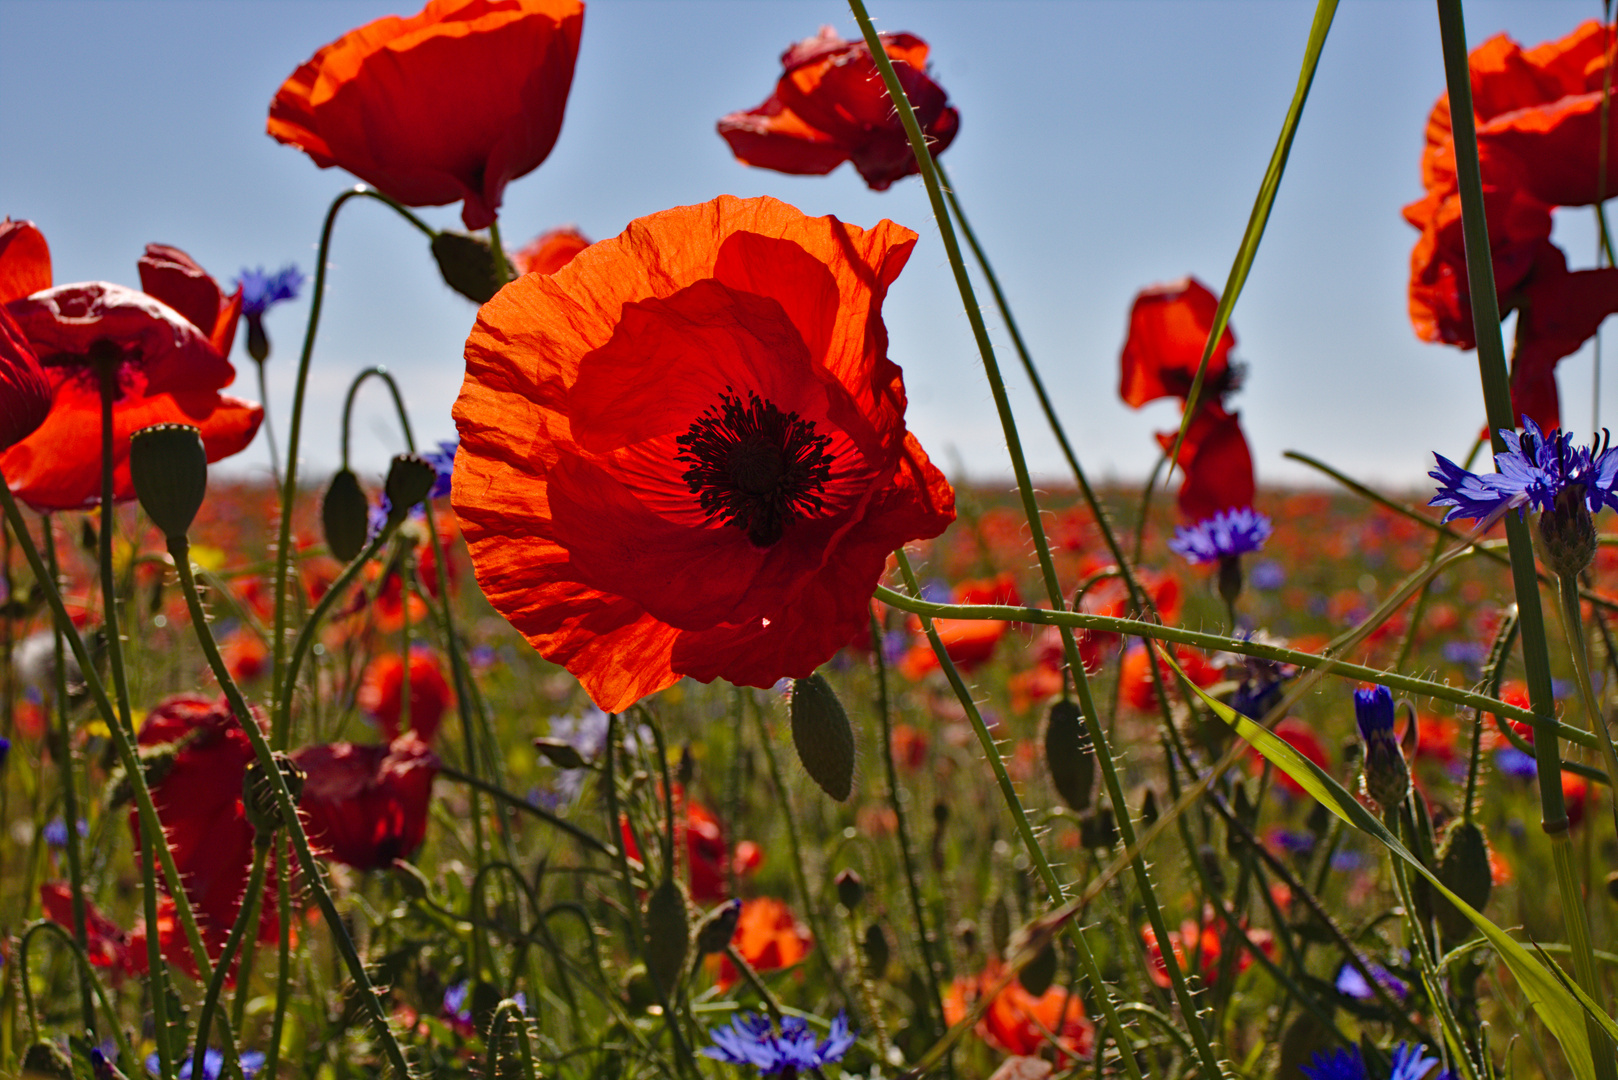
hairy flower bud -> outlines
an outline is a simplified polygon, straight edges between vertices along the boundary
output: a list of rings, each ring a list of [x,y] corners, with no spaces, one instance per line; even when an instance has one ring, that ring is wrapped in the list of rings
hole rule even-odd
[[[648,972],[665,993],[671,995],[677,986],[689,949],[689,924],[685,898],[676,882],[667,877],[647,898],[644,916],[646,943],[644,954]]]
[[[1095,771],[1095,760],[1079,706],[1070,700],[1059,700],[1049,710],[1044,739],[1045,760],[1052,782],[1061,798],[1075,811],[1083,812],[1089,807],[1093,792]]]
[[[427,497],[437,479],[437,472],[433,465],[420,456],[413,454],[401,454],[393,457],[384,485],[384,493],[389,502],[388,525],[395,526],[402,522],[412,507],[421,502]]]
[[[827,681],[817,673],[807,678],[794,681],[790,707],[791,728],[795,748],[805,769],[826,794],[838,801],[845,801],[851,796],[855,757],[855,744],[851,725],[846,712]]]
[[[1476,822],[1461,820],[1452,823],[1438,852],[1437,876],[1442,883],[1475,910],[1481,912],[1488,902],[1493,881],[1489,848],[1484,831]],[[1444,896],[1434,895],[1434,914],[1447,940],[1462,941],[1475,931],[1472,922]]]
[[[695,943],[698,957],[724,952],[734,937],[740,916],[742,905],[740,900],[730,899],[703,916],[695,931]]]
[[[431,250],[446,283],[457,292],[479,304],[487,303],[505,283],[500,278],[493,250],[488,241],[466,233],[446,230],[435,234],[431,243]]]
[[[863,882],[857,873],[850,869],[844,869],[835,876],[835,884],[839,901],[845,909],[852,911],[860,905],[865,893]]]

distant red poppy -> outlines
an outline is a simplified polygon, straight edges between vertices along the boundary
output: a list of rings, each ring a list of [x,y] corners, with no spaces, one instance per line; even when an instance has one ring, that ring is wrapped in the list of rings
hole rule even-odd
[[[887,357],[880,302],[914,246],[915,234],[885,221],[867,232],[832,218],[811,218],[771,198],[711,201],[634,221],[621,237],[595,244],[554,275],[522,276],[482,308],[466,347],[468,374],[454,412],[462,436],[452,497],[479,581],[491,601],[543,655],[574,673],[601,708],[615,712],[685,676],[767,687],[786,676],[805,677],[855,635],[889,552],[911,540],[938,535],[954,517],[953,491],[904,426],[905,398],[900,370]]]
[[[1189,974],[1190,953],[1200,960],[1199,973],[1204,982],[1212,983],[1220,977],[1225,921],[1207,909],[1201,924],[1194,920],[1186,919],[1178,931],[1170,930],[1168,934],[1175,958],[1181,969]],[[1140,931],[1149,962],[1148,973],[1155,984],[1166,989],[1172,984],[1155,934],[1150,926],[1143,926]],[[1275,955],[1275,944],[1272,932],[1262,929],[1246,930],[1247,937],[1269,958]],[[1254,961],[1246,946],[1238,946],[1235,975],[1246,971]]]
[[[407,732],[386,745],[327,744],[307,746],[292,753],[293,760],[306,774],[299,806],[311,844],[326,857],[361,870],[384,869],[416,852],[425,838],[431,788],[441,763],[428,745],[414,732]]]
[[[1228,412],[1218,403],[1211,399],[1198,408],[1181,445],[1178,463],[1184,474],[1177,501],[1181,515],[1187,522],[1199,522],[1212,517],[1221,510],[1251,506],[1256,493],[1252,455],[1237,414]],[[1165,453],[1172,449],[1177,432],[1161,432],[1156,436]]]
[[[686,803],[682,789],[676,784],[675,797],[679,822],[676,832],[684,837],[684,857],[689,868],[689,895],[693,902],[705,905],[724,899],[729,895],[727,870],[740,878],[751,874],[762,863],[762,853],[757,844],[744,840],[730,849],[718,820],[706,806],[696,802]],[[642,860],[642,855],[626,818],[620,820],[620,831],[626,854],[637,861]]]
[[[813,943],[812,937],[784,902],[772,897],[759,897],[744,901],[732,943],[738,952],[756,971],[765,972],[791,967],[805,959]],[[709,956],[708,963],[716,982],[722,989],[733,985],[740,980],[740,974],[724,955]]]
[[[1274,726],[1273,733],[1322,770],[1329,770],[1331,766],[1324,744],[1312,726],[1296,717],[1286,717]],[[1306,790],[1282,770],[1272,769],[1272,778],[1279,787],[1295,797],[1302,797]],[[1256,772],[1263,770],[1264,757],[1256,750],[1249,747],[1247,754],[1248,766]]]
[[[1481,44],[1469,57],[1485,205],[1500,314],[1519,311],[1513,378],[1514,408],[1549,429],[1560,426],[1555,363],[1580,348],[1608,314],[1618,311],[1618,268],[1568,271],[1564,254],[1550,241],[1554,207],[1590,204],[1618,193],[1618,169],[1609,169],[1605,192],[1598,193],[1601,108],[1609,32],[1597,21],[1588,21],[1562,39],[1525,50],[1502,33]],[[1437,101],[1428,121],[1421,171],[1427,195],[1404,209],[1404,218],[1423,233],[1412,253],[1409,298],[1411,320],[1419,339],[1470,349],[1476,344],[1469,294],[1448,95]],[[1618,146],[1618,111],[1612,111],[1608,140]]]
[[[539,235],[527,245],[511,255],[511,261],[519,273],[551,274],[562,268],[576,255],[590,245],[590,241],[577,229],[570,227],[562,227]]]
[[[435,654],[426,649],[412,648],[410,659],[410,729],[429,744],[435,736],[445,711],[454,703],[454,693],[444,675],[441,663]],[[397,654],[385,654],[374,659],[365,670],[357,696],[358,706],[378,723],[385,739],[391,741],[400,735],[405,664]]]
[[[1050,1045],[1049,1034],[1067,1054],[1088,1058],[1094,1049],[1094,1025],[1086,1018],[1080,994],[1065,987],[1052,986],[1037,998],[1013,978],[992,1000],[975,1030],[979,1038],[997,1050],[1014,1055],[1041,1055]],[[993,957],[978,975],[955,978],[944,1001],[945,1021],[952,1026],[966,1018],[971,1007],[1003,978],[1003,964]]]
[[[991,659],[998,644],[1010,627],[1011,623],[997,620],[959,619],[942,618],[932,621],[947,654],[958,669],[969,672]],[[1011,575],[1001,575],[994,579],[966,581],[953,588],[951,598],[953,603],[967,605],[1022,606],[1023,602]],[[928,640],[922,639],[912,646],[900,662],[900,670],[908,679],[917,680],[941,666]],[[910,621],[912,632],[920,635],[922,628],[919,618],[912,617]]]
[[[197,695],[179,695],[161,702],[143,721],[137,738],[142,749],[166,745],[173,747],[172,763],[152,785],[152,799],[209,951],[217,956],[239,912],[253,854],[254,832],[242,806],[243,781],[254,752],[245,732],[223,698],[213,700]],[[259,941],[279,940],[274,887],[268,884],[259,927]],[[132,810],[130,822],[138,834],[138,819]]]
[[[1120,398],[1134,409],[1164,397],[1187,398],[1216,316],[1219,298],[1197,279],[1188,277],[1172,284],[1151,286],[1137,294],[1131,310],[1128,335],[1120,359]],[[1228,355],[1237,342],[1228,324],[1211,356],[1199,400],[1212,402],[1228,390],[1233,377]]]
[[[886,190],[893,181],[917,172],[913,151],[865,41],[844,41],[827,25],[817,35],[794,44],[780,57],[784,71],[771,97],[752,110],[725,115],[716,125],[737,158],[745,163],[790,174],[822,175],[851,160],[871,190]],[[949,146],[959,129],[959,112],[948,105],[946,93],[926,75],[927,43],[910,33],[881,34],[881,41],[935,157]]]
[[[418,207],[463,201],[462,219],[468,229],[483,229],[495,221],[507,183],[537,168],[551,152],[560,131],[579,46],[585,6],[577,0],[434,0],[408,20],[392,15],[370,22],[322,48],[283,83],[271,104],[267,130],[277,140],[303,149],[322,169],[338,164],[402,203]]]
[[[37,227],[31,221],[15,221],[7,217],[0,224],[0,305],[50,287],[52,283],[51,259],[47,242]]]
[[[1140,712],[1154,711],[1159,708],[1156,691],[1148,663],[1148,650],[1141,646],[1135,646],[1126,651],[1120,669],[1120,690],[1123,700]],[[1178,644],[1175,648],[1177,662],[1190,680],[1199,687],[1207,687],[1218,681],[1222,670],[1212,665],[1200,651]],[[1179,696],[1179,682],[1165,661],[1158,657],[1157,663],[1165,688],[1176,700]]]

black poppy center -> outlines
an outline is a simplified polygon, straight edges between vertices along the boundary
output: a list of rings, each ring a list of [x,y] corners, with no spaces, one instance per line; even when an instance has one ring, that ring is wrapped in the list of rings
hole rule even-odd
[[[754,547],[767,548],[780,541],[788,525],[823,509],[823,490],[831,475],[830,437],[818,433],[814,422],[784,411],[750,391],[745,402],[737,395],[722,392],[719,404],[708,409],[675,441],[681,450],[676,459],[688,465],[681,477],[709,519],[718,519],[743,530]]]

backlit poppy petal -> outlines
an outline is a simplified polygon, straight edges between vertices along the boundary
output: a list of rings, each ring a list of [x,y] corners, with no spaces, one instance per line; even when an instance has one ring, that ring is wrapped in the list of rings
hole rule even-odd
[[[29,221],[14,221],[8,217],[0,225],[0,305],[50,287],[52,283],[51,259],[47,242],[38,228]]]
[[[1222,510],[1252,506],[1256,489],[1251,452],[1239,422],[1239,414],[1229,413],[1217,404],[1200,407],[1188,430],[1180,451],[1179,464],[1185,476],[1178,494],[1178,507],[1184,520],[1196,522],[1210,518]],[[1156,435],[1165,452],[1171,449],[1177,432],[1167,432]]]
[[[532,273],[551,274],[562,268],[576,255],[590,245],[590,241],[574,227],[563,227],[541,234],[522,249],[511,254],[511,262],[520,274]]]
[[[1218,308],[1218,297],[1193,277],[1170,284],[1154,286],[1138,293],[1132,306],[1128,334],[1120,359],[1121,375],[1119,394],[1125,403],[1135,408],[1171,395],[1186,400]],[[1229,367],[1229,354],[1237,341],[1228,324],[1211,356],[1205,376],[1204,401],[1223,393]]]
[[[216,281],[182,250],[167,245],[149,244],[138,262],[142,290],[176,310],[203,333],[221,356],[229,358],[242,303],[240,288],[234,295],[226,295]]]

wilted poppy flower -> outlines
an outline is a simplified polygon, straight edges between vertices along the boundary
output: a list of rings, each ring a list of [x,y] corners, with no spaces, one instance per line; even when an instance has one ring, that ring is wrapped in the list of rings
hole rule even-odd
[[[520,274],[532,273],[551,274],[565,266],[577,254],[590,246],[590,241],[574,227],[562,227],[539,235],[527,245],[510,256],[512,264]]]
[[[916,235],[887,221],[865,231],[831,218],[811,218],[773,199],[724,198],[639,219],[621,237],[593,245],[556,274],[522,276],[482,308],[466,349],[468,374],[454,412],[462,438],[452,497],[479,581],[491,601],[543,655],[574,673],[602,709],[615,712],[685,676],[767,688],[783,677],[806,677],[855,635],[889,552],[910,540],[935,536],[953,519],[953,490],[905,428],[903,378],[887,356],[880,302],[910,253]]]
[[[361,870],[383,869],[414,853],[424,841],[432,786],[440,765],[431,748],[414,732],[407,732],[386,745],[325,744],[304,747],[291,754],[294,761],[306,774],[300,805],[310,842],[325,856]]]
[[[894,181],[918,171],[911,147],[882,78],[864,41],[844,41],[827,25],[817,35],[794,44],[781,57],[783,73],[772,96],[752,110],[726,115],[716,125],[737,158],[745,163],[791,174],[822,175],[850,159],[871,190],[885,190]],[[959,130],[959,113],[947,103],[947,94],[925,74],[928,46],[922,39],[906,32],[879,35],[934,156],[946,149]]]
[[[167,767],[153,770],[160,778],[151,783],[153,802],[209,951],[217,956],[239,913],[252,859],[255,834],[242,805],[243,779],[255,754],[245,732],[223,698],[212,700],[196,695],[180,695],[159,703],[142,724],[137,738],[141,749],[168,746]],[[259,941],[279,940],[274,885],[267,885],[259,926]],[[131,826],[138,832],[138,817],[131,811]]]
[[[759,897],[744,901],[732,943],[738,952],[756,971],[764,972],[790,967],[805,959],[812,945],[812,939],[784,902],[772,897]],[[708,961],[716,982],[723,989],[735,984],[741,977],[725,955],[714,955]]]
[[[1138,293],[1131,308],[1128,335],[1120,357],[1120,399],[1137,409],[1152,401],[1171,396],[1186,401],[1214,322],[1219,298],[1197,279],[1189,277],[1170,284],[1153,286]],[[1229,355],[1237,340],[1228,324],[1211,354],[1200,399],[1214,400],[1233,388],[1241,372],[1230,364]]]
[[[1502,33],[1473,50],[1469,59],[1485,207],[1500,314],[1519,311],[1513,378],[1514,408],[1547,429],[1559,426],[1559,403],[1553,374],[1557,361],[1577,350],[1618,306],[1618,268],[1568,271],[1564,254],[1550,240],[1554,207],[1593,204],[1618,192],[1618,169],[1609,169],[1605,192],[1597,192],[1608,31],[1597,21],[1588,21],[1562,39],[1525,50]],[[1421,168],[1426,197],[1404,208],[1404,217],[1423,233],[1413,251],[1409,295],[1411,320],[1419,339],[1475,348],[1448,95],[1439,98],[1429,118]],[[1618,146],[1618,113],[1610,113],[1608,139]]]
[[[432,651],[413,647],[410,656],[410,729],[425,741],[432,742],[445,711],[454,703],[454,694],[443,673],[441,663]],[[400,735],[405,665],[397,654],[385,654],[374,659],[366,668],[357,695],[358,706],[377,723],[386,739],[391,741]]]
[[[7,217],[0,225],[0,305],[50,287],[52,283],[51,259],[47,242],[38,228],[31,221],[15,221]]]
[[[548,156],[559,134],[579,46],[584,7],[578,0],[434,0],[408,20],[389,15],[360,27],[321,49],[282,84],[271,105],[267,130],[276,140],[301,148],[322,168],[339,165],[404,204],[418,206],[463,202],[462,219],[468,229],[482,229],[495,221],[507,183],[535,169]]]
[[[1222,511],[1252,506],[1256,491],[1252,455],[1237,414],[1228,412],[1215,400],[1199,406],[1182,442],[1177,463],[1185,475],[1176,499],[1181,515],[1186,521],[1199,522],[1213,517]],[[1157,438],[1165,453],[1172,449],[1177,432],[1159,432]]]
[[[1064,987],[1052,986],[1037,998],[1013,978],[992,1000],[975,1030],[979,1037],[996,1049],[1012,1055],[1038,1055],[1051,1045],[1047,1032],[1067,1054],[1088,1058],[1094,1047],[1094,1025],[1086,1018],[1079,994]],[[1003,978],[1003,968],[998,958],[991,958],[980,974],[954,979],[943,1004],[947,1023],[953,1025],[966,1018],[970,1009]]]

